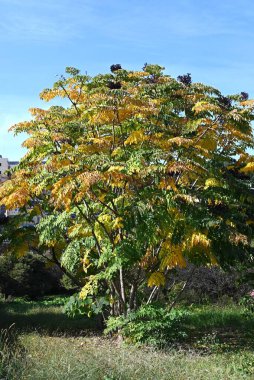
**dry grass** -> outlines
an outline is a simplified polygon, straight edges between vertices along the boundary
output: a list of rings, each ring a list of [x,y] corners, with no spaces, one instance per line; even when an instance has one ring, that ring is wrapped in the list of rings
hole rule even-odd
[[[20,380],[30,379],[39,380],[79,380],[83,379],[98,380],[155,380],[185,380],[190,379],[227,380],[254,379],[254,356],[252,352],[244,351],[237,353],[226,353],[202,355],[189,351],[172,350],[168,352],[163,352],[127,346],[119,346],[115,341],[97,337],[83,338],[43,337],[34,333],[22,337],[22,341],[28,352],[27,366]],[[250,364],[246,368],[246,363]]]

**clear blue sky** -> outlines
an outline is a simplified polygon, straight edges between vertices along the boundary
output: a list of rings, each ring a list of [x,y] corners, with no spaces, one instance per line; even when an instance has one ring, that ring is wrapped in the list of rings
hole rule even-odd
[[[210,84],[218,88],[226,94],[246,91],[254,98],[254,0],[127,0],[4,0],[0,0],[0,43],[1,47],[0,74],[0,154],[12,160],[19,159],[25,152],[19,147],[25,136],[15,137],[6,131],[12,124],[29,118],[28,108],[42,105],[38,95],[43,88],[49,87],[56,79],[56,74],[63,74],[65,66],[74,66],[92,75],[101,72],[106,72],[112,63],[121,63],[125,69],[140,69],[145,62],[165,65],[167,73],[174,76],[190,72],[194,81]]]

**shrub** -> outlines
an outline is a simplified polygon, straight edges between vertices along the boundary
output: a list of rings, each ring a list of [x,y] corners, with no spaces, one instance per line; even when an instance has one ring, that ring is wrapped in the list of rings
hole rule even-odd
[[[94,315],[98,315],[103,313],[104,309],[109,303],[106,297],[96,297],[95,301],[92,297],[88,297],[85,299],[81,299],[79,295],[80,294],[73,294],[65,305],[64,310],[67,315],[72,318],[78,315],[82,315],[90,317]]]
[[[244,306],[247,311],[253,313],[254,311],[254,290],[252,291],[243,297],[241,299],[239,303],[243,306]]]
[[[58,292],[60,288],[59,279],[59,274],[54,272],[53,268],[47,268],[45,264],[45,260],[38,255],[34,254],[28,254],[18,259],[12,255],[4,255],[0,256],[0,291],[6,296],[10,295],[15,296],[28,296],[32,298],[36,298],[50,293]]]
[[[187,311],[177,310],[176,309],[170,310],[164,307],[154,304],[152,305],[147,305],[140,307],[137,311],[128,313],[127,317],[122,316],[118,317],[110,317],[107,322],[107,327],[105,331],[106,334],[118,331],[127,342],[138,344],[146,344],[162,348],[174,342],[176,339],[180,339],[186,336],[183,327],[184,318],[188,315]]]

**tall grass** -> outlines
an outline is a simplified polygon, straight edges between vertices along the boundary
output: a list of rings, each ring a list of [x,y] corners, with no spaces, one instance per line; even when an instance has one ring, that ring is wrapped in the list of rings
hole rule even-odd
[[[0,378],[6,380],[18,380],[22,376],[22,372],[26,365],[26,356],[24,348],[19,341],[18,336],[15,330],[15,326],[11,325],[9,328],[0,330]]]
[[[253,315],[245,313],[244,309],[236,306],[220,307],[208,306],[190,308],[188,315],[182,327],[186,330],[187,338],[177,346],[170,346],[167,351],[160,351],[145,347],[141,348],[119,344],[116,340],[103,338],[98,330],[94,330],[97,321],[88,320],[82,317],[70,319],[63,315],[61,307],[53,304],[29,303],[21,302],[0,303],[0,325],[2,329],[0,335],[0,379],[9,380],[147,380],[186,380],[190,379],[201,380],[254,380],[254,320]],[[15,322],[15,326],[8,328],[9,324]]]
[[[201,380],[250,380],[254,378],[254,354],[249,351],[243,351],[236,353],[217,353],[205,355],[190,350],[186,351],[173,349],[164,352],[146,348],[139,348],[132,346],[118,345],[115,341],[98,337],[78,337],[74,338],[54,337],[42,337],[34,333],[23,337],[22,341],[28,350],[29,356],[26,368],[20,380],[32,379],[41,380],[155,380],[186,380],[190,379]]]

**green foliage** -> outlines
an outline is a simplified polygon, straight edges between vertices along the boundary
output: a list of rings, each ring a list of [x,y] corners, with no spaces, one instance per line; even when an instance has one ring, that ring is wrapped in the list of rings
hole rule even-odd
[[[96,300],[91,297],[86,297],[85,299],[81,299],[79,295],[80,294],[76,294],[72,296],[71,296],[67,303],[65,305],[64,310],[67,315],[72,318],[78,315],[82,315],[90,317],[96,315],[103,313],[105,307],[109,305],[109,301],[104,297],[96,297]]]
[[[70,277],[65,274],[61,277],[60,281],[61,287],[62,285],[64,289],[69,290],[73,290],[71,291],[77,290],[77,284],[75,283],[74,282]]]
[[[0,256],[0,290],[4,295],[21,296],[29,296],[35,298],[37,298],[50,293],[59,291],[60,287],[60,279],[59,272],[55,272],[50,268],[46,268],[46,260],[39,255],[34,254],[30,254],[18,259],[14,255],[7,254]]]
[[[239,304],[243,306],[248,312],[254,313],[254,291],[251,292],[240,299]]]
[[[183,323],[188,313],[187,311],[179,310],[167,310],[164,306],[150,305],[145,305],[140,307],[137,311],[131,312],[125,317],[121,316],[116,318],[110,317],[107,322],[107,327],[104,334],[106,334],[118,331],[126,340],[127,342],[131,342],[137,344],[144,344],[156,346],[161,348],[168,346],[173,342],[187,336],[183,328]]]

